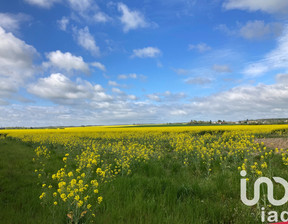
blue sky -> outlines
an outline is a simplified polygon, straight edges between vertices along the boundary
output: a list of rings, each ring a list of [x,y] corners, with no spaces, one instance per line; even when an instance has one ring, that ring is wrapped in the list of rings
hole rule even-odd
[[[238,120],[260,118],[288,117],[288,0],[170,0],[119,1],[67,0],[11,0],[0,2],[0,127],[13,126],[86,125],[180,122],[194,120]]]

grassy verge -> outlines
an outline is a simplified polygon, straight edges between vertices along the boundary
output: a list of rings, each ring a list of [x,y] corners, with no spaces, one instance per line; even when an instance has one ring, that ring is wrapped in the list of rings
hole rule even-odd
[[[39,195],[42,187],[37,184],[39,182],[34,172],[35,168],[35,164],[31,161],[34,156],[34,149],[25,144],[7,138],[5,139],[0,139],[0,212],[0,223],[7,224],[44,223],[56,223],[48,210],[40,205]]]

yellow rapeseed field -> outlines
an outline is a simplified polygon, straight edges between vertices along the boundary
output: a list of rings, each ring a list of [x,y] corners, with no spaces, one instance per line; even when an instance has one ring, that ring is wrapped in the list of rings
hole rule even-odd
[[[32,160],[40,166],[35,171],[44,192],[39,196],[42,202],[55,207],[60,206],[66,210],[71,222],[78,223],[81,218],[88,214],[92,217],[96,215],[97,208],[105,198],[101,197],[100,186],[111,181],[119,175],[130,175],[137,164],[151,160],[161,160],[169,155],[171,159],[179,161],[185,166],[191,166],[203,175],[211,175],[216,164],[224,172],[229,169],[240,170],[247,170],[251,174],[247,179],[269,174],[269,161],[274,154],[282,154],[283,164],[288,165],[287,149],[268,149],[261,143],[255,142],[255,135],[277,132],[281,134],[283,130],[288,129],[288,125],[236,125],[232,126],[211,126],[155,127],[117,126],[85,127],[54,129],[35,129],[1,130],[1,133],[7,133],[11,137],[33,144],[35,148],[35,158]],[[46,169],[46,163],[52,163],[51,159],[55,153],[56,149],[61,158],[58,171],[53,173]],[[256,161],[255,156],[260,159]]]

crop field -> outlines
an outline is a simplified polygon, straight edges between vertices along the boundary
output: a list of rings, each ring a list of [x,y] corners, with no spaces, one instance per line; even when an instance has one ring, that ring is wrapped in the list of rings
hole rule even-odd
[[[246,170],[247,194],[252,199],[254,182],[260,177],[281,177],[288,180],[288,125],[245,125],[223,126],[162,126],[156,127],[118,126],[88,127],[53,129],[34,129],[0,130],[0,223],[14,223],[100,223],[170,223],[208,223],[272,223],[280,222],[280,216],[269,217],[269,211],[281,212],[288,211],[288,205],[273,206],[267,198],[266,187],[261,185],[261,198],[254,206],[247,206],[240,199],[240,171]],[[284,190],[280,184],[274,184],[274,198],[283,198]]]

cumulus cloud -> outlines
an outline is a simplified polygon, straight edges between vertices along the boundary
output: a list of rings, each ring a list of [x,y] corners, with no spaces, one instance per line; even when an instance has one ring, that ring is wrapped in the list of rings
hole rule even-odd
[[[37,83],[31,84],[27,90],[31,93],[41,98],[50,100],[55,103],[60,104],[83,104],[83,102],[92,100],[95,101],[103,101],[110,100],[113,98],[106,94],[103,90],[102,86],[98,85],[93,85],[89,82],[81,79],[77,79],[76,82],[71,81],[69,78],[60,73],[55,73],[45,78],[40,78]]]
[[[262,11],[268,13],[287,13],[288,9],[288,2],[285,0],[264,0],[266,1],[260,0],[227,0],[223,3],[223,7],[228,10],[237,9],[251,11]]]
[[[205,43],[200,43],[196,45],[189,44],[188,49],[189,50],[196,50],[200,52],[201,53],[203,53],[212,49],[212,48]]]
[[[134,29],[143,28],[144,28],[150,25],[149,24],[146,20],[143,14],[138,11],[134,10],[135,11],[130,10],[126,5],[122,3],[118,3],[118,10],[122,13],[122,17],[121,15],[120,20],[124,27],[123,26],[123,31],[126,32],[127,32]]]
[[[55,68],[69,72],[76,71],[80,71],[85,73],[89,73],[89,68],[88,64],[84,62],[82,57],[80,56],[75,56],[73,55],[69,52],[64,53],[58,50],[57,51],[51,52],[46,55],[46,56],[49,60],[48,62],[44,62],[43,65],[45,67],[51,67]]]
[[[157,57],[161,55],[161,53],[160,49],[159,49],[155,47],[148,47],[140,49],[135,49],[134,48],[132,57],[147,58],[153,58]]]
[[[98,56],[100,55],[100,50],[96,43],[95,39],[94,38],[91,34],[88,27],[87,26],[82,29],[73,28],[75,29],[73,29],[75,37],[77,41],[77,43],[85,49],[91,52],[93,55]]]
[[[253,77],[262,75],[266,72],[277,69],[288,69],[288,63],[287,65],[288,57],[288,26],[286,26],[284,30],[282,35],[277,39],[277,44],[276,48],[264,56],[264,58],[258,61],[251,63],[244,69],[244,73],[245,75]]]
[[[26,79],[33,76],[35,72],[35,67],[33,64],[33,58],[38,54],[36,50],[33,46],[27,44],[23,41],[15,37],[12,33],[8,33],[0,27],[0,84],[1,82],[0,89],[0,94],[7,96],[17,91],[20,86],[24,85]]]
[[[31,18],[30,16],[22,13],[15,14],[7,13],[0,13],[0,26],[3,28],[7,31],[13,32],[17,32],[19,30],[20,26],[21,23],[29,21]]]
[[[62,1],[60,0],[25,0],[25,2],[27,2],[29,4],[37,6],[43,8],[51,8],[55,3],[60,2]]]
[[[66,100],[73,99],[81,99],[90,98],[90,92],[85,90],[85,89],[84,85],[78,85],[73,83],[70,79],[63,75],[59,73],[55,73],[48,77],[39,79],[37,83],[33,85],[32,84],[28,90],[28,91],[42,98],[48,99],[55,100],[57,101],[62,99]]]
[[[23,41],[17,38],[11,33],[4,32],[6,31],[0,27],[0,58],[1,68],[0,73],[10,76],[13,70],[13,67],[19,68],[23,68],[24,75],[25,74],[31,74],[32,61],[33,57],[37,52],[36,52],[35,48],[27,44]]]

